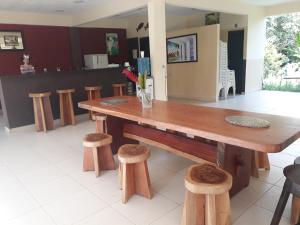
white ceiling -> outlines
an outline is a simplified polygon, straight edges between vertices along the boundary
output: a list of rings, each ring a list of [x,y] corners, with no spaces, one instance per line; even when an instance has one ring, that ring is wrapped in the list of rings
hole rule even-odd
[[[279,4],[298,1],[300,0],[242,0],[240,1],[252,4],[259,5],[267,6]]]
[[[0,0],[0,10],[19,11],[35,12],[48,13],[66,13],[70,14],[78,12],[86,9],[91,8],[96,5],[104,4],[109,1],[114,1],[112,0]],[[271,5],[290,2],[295,1],[300,1],[298,0],[236,0],[248,3],[258,5]],[[167,13],[171,14],[174,13],[180,13],[184,15],[187,14],[193,13],[193,9],[179,10],[174,7],[167,7]],[[146,10],[140,13],[145,14]],[[80,3],[74,3],[78,1]],[[131,1],[129,0],[123,0],[126,1]]]
[[[91,8],[95,5],[105,4],[105,2],[111,1],[109,0],[0,0],[0,10],[19,11],[31,12],[54,13],[74,13],[78,12],[83,9]]]
[[[172,15],[174,14],[183,16],[209,12],[210,11],[207,11],[196,9],[191,8],[179,7],[167,4],[166,7],[166,14],[168,15]],[[141,8],[132,11],[116,15],[115,18],[124,18],[140,16],[147,16],[148,12],[147,13],[147,8]]]

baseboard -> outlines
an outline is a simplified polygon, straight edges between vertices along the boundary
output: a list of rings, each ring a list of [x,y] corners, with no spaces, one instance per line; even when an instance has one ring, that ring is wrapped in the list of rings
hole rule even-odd
[[[20,127],[12,128],[4,127],[6,133],[9,134],[13,132],[28,131],[35,131],[35,124],[31,124],[29,125],[22,126]],[[82,114],[78,115],[75,116],[77,124],[79,122],[89,121],[89,115],[87,112],[86,114]],[[56,127],[60,127],[60,119],[55,119],[54,122],[54,126]]]

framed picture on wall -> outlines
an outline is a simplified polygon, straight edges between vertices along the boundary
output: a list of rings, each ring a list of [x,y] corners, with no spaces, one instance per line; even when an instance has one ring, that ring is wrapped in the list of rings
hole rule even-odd
[[[173,37],[167,39],[167,60],[168,64],[174,63],[178,63],[197,62],[198,60],[198,54],[197,39],[197,35],[196,33],[194,34],[185,35],[181,36]]]
[[[1,31],[0,29],[0,51],[20,51],[25,49],[24,42],[23,33],[20,31]]]
[[[106,33],[106,40],[107,52],[109,56],[114,56],[119,55],[119,51],[118,34],[116,33]]]

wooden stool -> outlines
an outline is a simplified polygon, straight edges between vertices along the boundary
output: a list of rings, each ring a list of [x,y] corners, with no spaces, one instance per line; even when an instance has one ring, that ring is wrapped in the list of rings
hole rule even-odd
[[[105,114],[97,113],[96,113],[92,115],[92,119],[96,121],[96,133],[107,133],[107,125],[106,121],[107,117]]]
[[[107,134],[104,134],[95,133],[91,134],[88,134],[84,139],[83,143],[84,149],[83,166],[83,170],[86,171],[94,171],[96,172],[96,176],[97,178],[100,174],[100,170],[114,170],[115,168],[115,164],[113,156],[110,145],[112,142],[112,136]]]
[[[194,165],[189,168],[185,180],[186,194],[182,219],[182,225],[231,225],[230,216],[230,206],[229,191],[232,185],[232,176],[228,173],[220,169],[213,165],[207,164],[201,165]]]
[[[61,126],[66,126],[64,125],[70,124],[75,125],[76,123],[75,119],[73,103],[72,98],[72,93],[75,92],[75,89],[68,89],[64,90],[59,90],[55,91],[59,94],[60,108],[60,112]]]
[[[147,160],[150,156],[150,151],[145,146],[139,145],[129,144],[125,144],[119,148],[118,153],[118,158],[120,162],[119,165],[119,179],[121,186],[122,191],[123,189],[122,198],[122,202],[126,203],[133,194],[138,194],[147,198],[151,199],[152,197],[149,174],[147,164]]]
[[[292,202],[291,219],[290,223],[293,225],[300,224],[300,197],[298,197],[295,195],[293,195]],[[300,157],[297,157],[294,162],[294,164],[299,165],[300,165]],[[296,183],[295,185],[294,183],[295,188],[300,190],[300,186],[297,187]]]
[[[251,171],[251,175],[254,177],[258,178],[259,176],[259,169],[271,170],[270,169],[270,165],[268,155],[267,153],[254,151],[252,153]]]
[[[281,218],[283,213],[290,194],[292,194],[295,196],[300,197],[300,188],[299,190],[300,184],[300,165],[291,165],[284,168],[283,172],[286,178],[281,195],[279,200],[271,222],[271,225],[279,225]],[[298,223],[299,222],[295,223],[298,224]]]
[[[126,94],[126,84],[124,83],[120,83],[118,84],[112,84],[113,89],[114,93],[114,96],[122,96]]]
[[[50,130],[54,129],[54,124],[52,110],[51,108],[49,96],[51,95],[51,92],[46,92],[44,93],[29,93],[29,97],[33,98],[34,115],[35,121],[35,126],[37,131],[42,131],[47,132],[45,131]]]
[[[101,98],[101,93],[102,87],[100,86],[87,86],[86,85],[85,90],[87,94],[88,100],[93,100],[99,98]],[[93,112],[91,111],[89,111],[89,118],[92,119],[92,116]]]

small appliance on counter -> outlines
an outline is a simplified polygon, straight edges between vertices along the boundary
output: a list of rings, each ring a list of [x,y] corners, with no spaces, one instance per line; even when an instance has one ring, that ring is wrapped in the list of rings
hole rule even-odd
[[[84,55],[85,67],[88,69],[95,69],[108,68],[108,55],[106,54],[91,54],[87,55]]]

